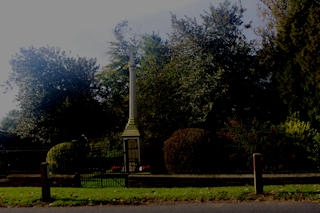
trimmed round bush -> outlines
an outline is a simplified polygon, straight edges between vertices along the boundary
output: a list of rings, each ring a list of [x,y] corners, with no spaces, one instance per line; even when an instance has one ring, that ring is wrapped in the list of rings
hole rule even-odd
[[[86,157],[80,147],[75,144],[71,142],[64,142],[59,144],[58,144],[51,148],[47,154],[47,156],[46,160],[49,165],[49,169],[51,173],[56,174],[71,174],[75,173],[81,164],[82,161],[86,159]]]
[[[164,158],[166,167],[169,173],[203,173],[209,170],[208,166],[210,162],[209,161],[210,152],[211,150],[207,132],[205,130],[196,128],[188,128],[186,129],[181,129],[174,132],[170,138],[165,141],[164,146]]]

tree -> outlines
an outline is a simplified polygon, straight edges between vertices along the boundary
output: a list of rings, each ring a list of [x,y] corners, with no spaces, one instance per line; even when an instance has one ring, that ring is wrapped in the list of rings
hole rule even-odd
[[[177,74],[170,64],[171,60],[171,53],[168,41],[163,40],[159,35],[153,33],[149,35],[147,34],[142,37],[141,46],[141,50],[142,54],[139,68],[137,71],[138,76],[137,81],[137,100],[139,116],[138,117],[140,129],[141,127],[145,147],[148,147],[148,153],[145,152],[145,158],[150,159],[150,163],[153,168],[153,172],[163,172],[164,168],[163,153],[163,143],[177,128],[184,127],[188,117],[181,109],[182,103],[178,91],[180,85],[179,78],[176,78]],[[154,171],[156,167],[158,171]]]
[[[90,136],[100,133],[106,129],[103,122],[104,112],[99,102],[95,97],[95,93],[98,89],[95,77],[98,67],[95,59],[88,59],[81,57],[73,57],[69,56],[63,51],[58,48],[48,46],[37,48],[33,47],[25,48],[21,48],[19,53],[12,57],[10,62],[12,70],[10,81],[18,86],[18,91],[17,100],[19,103],[21,111],[17,132],[22,136],[34,136],[35,139],[43,142],[52,144],[66,140],[70,140],[78,137],[82,134]]]
[[[261,14],[263,19],[267,21],[267,25],[265,30],[263,31],[268,32],[269,35],[275,36],[276,30],[276,28],[280,23],[281,18],[286,15],[287,11],[288,5],[289,0],[260,0],[261,3],[260,8]]]
[[[137,100],[139,111],[139,124],[143,129],[146,141],[160,142],[164,141],[178,128],[185,122],[185,117],[186,117],[180,109],[181,104],[177,91],[180,85],[173,70],[170,66],[171,57],[171,53],[168,42],[163,40],[158,35],[154,34],[149,35],[147,34],[143,36],[141,44],[142,54],[138,71],[137,88]],[[161,128],[165,126],[167,128]]]
[[[286,14],[280,18],[277,28],[277,34],[275,41],[277,52],[277,56],[274,75],[274,79],[279,93],[291,114],[299,110],[303,120],[310,120],[316,128],[320,128],[320,104],[319,100],[320,96],[320,87],[319,83],[320,77],[320,27],[320,6],[318,1],[312,0],[303,0],[295,1],[289,0]]]
[[[4,118],[2,119],[1,124],[1,129],[9,132],[15,132],[15,131],[17,127],[20,115],[20,114],[19,110],[13,109],[14,110],[10,110]]]
[[[186,17],[178,20],[175,15],[172,16],[172,24],[174,31],[171,37],[170,43],[173,54],[173,58],[171,62],[179,76],[181,84],[179,92],[185,104],[183,108],[192,115],[189,119],[189,125],[206,125],[206,128],[214,129],[221,125],[227,118],[235,116],[244,119],[258,115],[263,108],[262,98],[264,85],[264,81],[267,77],[266,73],[258,72],[258,65],[255,56],[255,50],[252,42],[248,42],[244,36],[243,29],[248,26],[243,23],[242,19],[244,10],[226,1],[215,8],[213,5],[205,14],[201,15],[201,24],[194,18]]]
[[[261,41],[262,47],[259,54],[264,53],[262,57],[260,58],[265,62],[264,65],[266,66],[270,66],[270,61],[272,65],[273,64],[271,60],[269,60],[273,55],[274,57],[275,42],[275,38],[277,33],[277,28],[279,25],[281,21],[280,20],[286,15],[288,6],[288,0],[260,0],[260,2],[259,7],[262,18],[266,23],[266,25],[260,26],[257,28],[257,32],[261,37]]]

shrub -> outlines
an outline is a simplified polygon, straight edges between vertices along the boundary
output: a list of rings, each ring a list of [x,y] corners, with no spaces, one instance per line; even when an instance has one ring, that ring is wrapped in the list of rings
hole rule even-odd
[[[229,152],[229,160],[233,162],[232,164],[236,166],[239,163],[246,166],[247,170],[252,168],[252,156],[256,151],[264,154],[266,165],[266,169],[270,171],[284,170],[288,170],[292,171],[297,170],[315,170],[319,165],[320,136],[316,129],[311,128],[310,122],[300,121],[298,112],[288,117],[286,121],[278,125],[274,125],[269,122],[260,122],[256,120],[247,123],[243,123],[239,121],[229,121],[224,129],[220,132],[218,134],[225,137],[227,140],[225,144],[229,146],[225,147]]]
[[[77,168],[78,170],[80,166],[86,159],[86,155],[82,148],[76,144],[72,142],[63,142],[51,148],[47,154],[47,156],[46,160],[49,165],[50,172],[54,174],[71,174],[77,172]]]
[[[252,168],[252,157],[254,153],[258,152],[263,153],[266,158],[271,150],[275,154],[274,146],[278,146],[276,144],[278,140],[276,139],[277,133],[273,125],[269,122],[260,122],[255,119],[250,122],[244,123],[240,121],[235,120],[231,120],[225,123],[225,128],[216,133],[225,138],[224,142],[223,153],[227,155],[225,160],[228,161],[228,166],[233,167],[229,169],[236,169],[246,171],[250,171]]]
[[[115,165],[119,165],[120,164],[118,163],[123,161],[123,152],[121,149],[120,151],[116,150],[110,150],[110,145],[108,140],[107,139],[103,139],[103,140],[92,142],[89,145],[88,155],[87,164],[89,168],[98,168],[102,170],[108,170],[111,166]]]
[[[92,142],[89,144],[89,148],[90,150],[88,154],[88,158],[92,160],[97,160],[99,161],[103,159],[107,158],[108,151],[109,147],[109,145],[108,141],[100,141],[96,142]]]
[[[209,155],[208,151],[210,151],[208,136],[207,132],[203,129],[191,128],[181,129],[174,132],[170,138],[165,141],[164,146],[164,158],[166,167],[169,173],[202,173],[207,171],[208,159]]]
[[[320,138],[319,133],[316,129],[312,128],[310,122],[301,121],[299,117],[300,117],[298,112],[297,112],[290,116],[289,116],[285,122],[279,125],[279,128],[283,134],[283,138],[295,149],[293,154],[296,160],[299,160],[299,164],[300,164],[302,168],[309,168],[307,167],[314,168],[319,167],[319,152]]]

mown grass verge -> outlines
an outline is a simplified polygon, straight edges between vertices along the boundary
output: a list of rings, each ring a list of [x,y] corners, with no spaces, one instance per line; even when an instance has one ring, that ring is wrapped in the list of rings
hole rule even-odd
[[[182,201],[193,202],[228,201],[250,201],[254,200],[265,201],[275,200],[314,201],[320,201],[320,185],[287,185],[283,186],[264,186],[264,195],[255,195],[253,186],[230,187],[188,188],[102,188],[51,188],[52,200],[50,203],[41,202],[41,188],[35,187],[6,187],[0,188],[0,207],[22,207],[45,206],[70,206],[93,205],[135,205],[146,204],[154,202],[171,202]]]

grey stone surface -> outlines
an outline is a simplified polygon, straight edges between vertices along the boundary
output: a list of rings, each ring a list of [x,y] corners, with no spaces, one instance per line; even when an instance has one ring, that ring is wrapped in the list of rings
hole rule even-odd
[[[109,206],[87,207],[77,207],[55,208],[0,208],[0,213],[73,213],[143,213],[252,213],[256,212],[263,213],[320,213],[320,203],[302,202],[243,202],[239,203],[221,202],[216,203],[182,203],[166,205],[155,204],[144,206]]]

